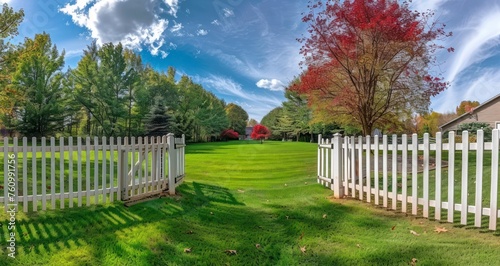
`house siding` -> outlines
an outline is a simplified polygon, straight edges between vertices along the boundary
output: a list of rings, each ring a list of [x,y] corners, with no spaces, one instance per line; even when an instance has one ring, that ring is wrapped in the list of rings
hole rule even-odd
[[[496,128],[498,126],[498,122],[500,122],[500,97],[496,97],[496,98],[487,103],[483,107],[482,105],[476,108],[471,114],[467,114],[462,116],[451,122],[442,126],[441,127],[441,131],[444,132],[453,130],[457,130],[459,125],[464,123],[479,122],[488,123],[492,128]]]

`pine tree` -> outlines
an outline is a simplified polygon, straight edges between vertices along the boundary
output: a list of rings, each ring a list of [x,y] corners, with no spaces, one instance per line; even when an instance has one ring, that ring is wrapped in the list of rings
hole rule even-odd
[[[168,134],[171,129],[171,116],[167,113],[167,109],[163,103],[163,99],[160,97],[155,98],[155,103],[151,110],[150,114],[147,115],[145,120],[146,136],[162,136]]]

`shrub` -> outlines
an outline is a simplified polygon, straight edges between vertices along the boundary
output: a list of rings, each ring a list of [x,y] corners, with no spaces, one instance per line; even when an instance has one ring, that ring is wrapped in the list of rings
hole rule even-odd
[[[220,135],[221,138],[225,140],[238,140],[239,138],[239,134],[232,129],[226,129],[228,130],[224,130]]]

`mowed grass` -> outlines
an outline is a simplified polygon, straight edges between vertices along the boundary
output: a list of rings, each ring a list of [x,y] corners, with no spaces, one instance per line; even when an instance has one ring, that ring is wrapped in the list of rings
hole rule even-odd
[[[500,234],[470,227],[458,227],[390,211],[351,199],[333,200],[331,191],[316,183],[316,145],[308,143],[272,142],[241,142],[193,144],[187,146],[185,183],[178,188],[178,195],[138,204],[127,208],[120,203],[26,214],[18,213],[16,219],[16,259],[7,258],[8,217],[3,211],[0,215],[0,265],[408,265],[414,257],[419,265],[492,265],[500,260]],[[444,227],[449,231],[442,233],[434,232],[436,227]],[[236,250],[236,255],[228,255],[225,250]],[[420,235],[411,234],[411,230]],[[184,252],[187,247],[191,252]]]

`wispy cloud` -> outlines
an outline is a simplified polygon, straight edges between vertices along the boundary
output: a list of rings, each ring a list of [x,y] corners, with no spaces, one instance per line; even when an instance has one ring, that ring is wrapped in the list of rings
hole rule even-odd
[[[451,85],[449,89],[436,97],[431,106],[435,110],[441,112],[454,111],[455,107],[463,100],[474,100],[482,102],[498,94],[500,86],[500,69],[491,64],[484,63],[488,61],[497,61],[500,56],[500,23],[498,23],[498,17],[500,17],[500,8],[496,5],[482,2],[482,5],[475,6],[474,13],[471,17],[459,19],[461,26],[455,29],[456,34],[449,40],[449,44],[455,47],[455,53],[451,54],[443,67],[446,71],[446,80],[450,81]],[[473,7],[467,6],[463,8],[471,9]]]
[[[427,10],[435,11],[443,4],[450,0],[418,0],[412,2],[412,6],[414,9],[419,11],[422,12],[429,11]]]
[[[254,106],[251,108],[244,108],[252,118],[260,119],[275,107],[281,105],[282,101],[275,97],[265,94],[257,94],[248,92],[243,89],[242,85],[230,78],[212,74],[204,77],[198,76],[194,76],[192,80],[205,86],[204,87],[217,93],[235,98],[239,103],[245,103],[245,106]],[[258,109],[254,107],[258,105]]]

